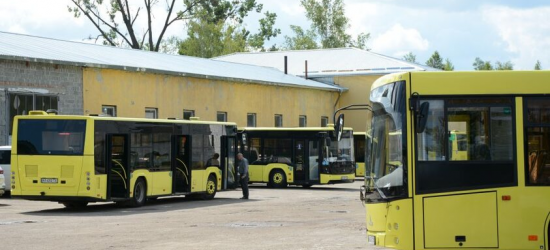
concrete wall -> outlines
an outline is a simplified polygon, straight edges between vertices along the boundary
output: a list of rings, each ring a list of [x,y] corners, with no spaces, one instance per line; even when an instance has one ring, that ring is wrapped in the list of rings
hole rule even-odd
[[[301,88],[271,86],[267,85],[250,83],[228,82],[217,80],[164,75],[151,73],[132,72],[108,69],[95,69],[85,68],[83,72],[84,86],[84,114],[100,114],[102,105],[112,105],[117,107],[117,117],[145,117],[145,108],[158,108],[158,118],[173,117],[183,119],[183,109],[195,110],[195,115],[204,120],[216,121],[217,111],[227,112],[227,121],[237,122],[238,126],[246,126],[247,118],[247,113],[257,113],[257,127],[274,127],[274,114],[283,114],[283,127],[298,127],[299,115],[306,115],[308,127],[321,125],[321,116],[332,117],[333,109],[338,94],[334,92]]]
[[[370,104],[369,100],[370,90],[373,82],[381,76],[379,75],[364,75],[362,76],[338,76],[334,77],[335,83],[341,86],[349,89],[348,91],[343,93],[340,99],[339,104],[340,107],[344,107],[353,104]],[[345,127],[351,127],[358,132],[365,132],[367,121],[371,122],[372,113],[368,111],[359,110],[361,111],[345,111]]]
[[[0,60],[0,145],[4,145],[8,144],[9,125],[9,105],[14,105],[9,100],[7,93],[23,93],[47,95],[57,95],[59,99],[58,104],[58,111],[62,114],[82,114],[82,71],[80,67],[58,65],[10,60]]]

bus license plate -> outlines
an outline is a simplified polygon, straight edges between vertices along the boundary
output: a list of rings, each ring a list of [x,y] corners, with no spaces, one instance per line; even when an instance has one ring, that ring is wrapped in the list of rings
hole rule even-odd
[[[41,178],[41,183],[53,184],[57,184],[58,183],[58,179],[56,178]]]
[[[347,180],[348,178],[348,176],[343,176],[342,175],[341,180]]]
[[[372,235],[369,235],[368,238],[368,243],[371,245],[376,245],[376,237]]]

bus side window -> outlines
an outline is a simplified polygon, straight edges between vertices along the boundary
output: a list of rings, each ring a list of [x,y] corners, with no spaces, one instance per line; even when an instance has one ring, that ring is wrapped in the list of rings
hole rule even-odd
[[[550,98],[526,98],[525,105],[528,111],[524,113],[524,128],[527,139],[525,147],[527,151],[525,154],[526,168],[526,181],[527,185],[550,185],[550,157],[547,155],[550,150],[550,109],[545,107],[550,107]]]
[[[427,121],[425,129],[422,134],[418,134],[418,161],[444,161],[446,157],[444,149],[446,134],[444,120],[444,100],[426,100],[421,102],[430,102]]]

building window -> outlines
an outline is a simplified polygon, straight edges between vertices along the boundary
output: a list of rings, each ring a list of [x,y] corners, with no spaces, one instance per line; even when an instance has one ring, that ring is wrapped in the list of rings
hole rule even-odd
[[[158,117],[158,109],[156,108],[145,108],[145,118],[153,119],[157,119]]]
[[[307,127],[307,117],[308,116],[303,115],[299,116],[299,127]]]
[[[9,115],[10,121],[9,133],[11,136],[12,130],[13,120],[16,115],[27,115],[29,111],[34,110],[41,110],[46,111],[49,109],[58,109],[58,102],[59,100],[57,96],[53,96],[39,95],[30,93],[9,93]]]
[[[190,117],[194,117],[195,115],[195,111],[193,110],[184,110],[183,113],[183,119],[186,120],[190,120]]]
[[[283,115],[281,114],[275,114],[274,120],[275,122],[275,127],[283,127]]]
[[[256,113],[248,113],[247,116],[247,127],[256,127]]]
[[[328,117],[324,116],[322,116],[321,119],[321,127],[327,127],[328,125]]]
[[[227,122],[227,112],[219,112],[218,110],[217,115],[217,121],[220,122]]]
[[[116,107],[117,106],[103,105],[102,108],[102,114],[107,115],[112,117],[116,117],[117,116]]]

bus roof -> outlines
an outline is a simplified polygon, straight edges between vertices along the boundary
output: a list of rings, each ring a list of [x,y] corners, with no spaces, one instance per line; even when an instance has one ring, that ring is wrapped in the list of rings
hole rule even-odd
[[[414,72],[390,74],[379,78],[373,84],[371,90],[389,83],[405,80],[410,80],[412,84],[412,91],[417,92],[422,95],[487,95],[526,94],[533,94],[548,93],[550,89],[548,82],[550,79],[550,71],[497,71],[455,71],[451,72],[447,71],[435,72]]]
[[[138,122],[161,123],[167,123],[190,124],[201,124],[218,125],[222,125],[237,126],[237,124],[233,122],[202,121],[200,120],[187,120],[165,119],[160,119],[138,118],[119,117],[99,116],[94,116],[72,115],[58,115],[46,114],[44,111],[43,114],[19,115],[15,117],[22,119],[60,119],[77,120],[81,119],[94,120],[117,121]]]

